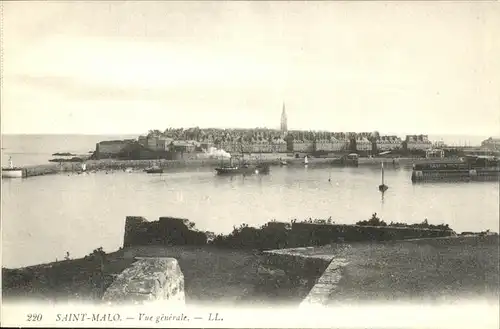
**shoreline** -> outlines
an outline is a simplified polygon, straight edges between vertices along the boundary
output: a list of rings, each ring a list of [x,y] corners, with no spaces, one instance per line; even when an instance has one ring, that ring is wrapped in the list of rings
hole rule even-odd
[[[223,162],[219,159],[203,158],[190,158],[192,159],[174,160],[122,160],[112,159],[90,160],[85,161],[87,172],[95,171],[122,170],[130,169],[135,170],[143,170],[156,164],[165,169],[185,169],[214,168],[218,166]],[[80,162],[63,162],[61,163],[51,163],[35,165],[22,166],[24,178],[30,177],[63,173],[75,173],[82,172]],[[410,169],[414,163],[444,162],[454,162],[459,160],[454,158],[442,159],[406,158],[385,158],[359,158],[358,163],[358,167],[372,167],[379,166],[382,162],[386,165],[398,168]],[[263,158],[262,160],[255,156],[245,159],[249,164],[254,165],[263,162],[272,166],[281,166],[281,160],[287,161],[287,166],[296,167],[304,166],[303,159],[286,156],[280,156],[278,154],[276,158]],[[334,158],[309,158],[308,167],[323,166],[327,167]],[[227,163],[226,159],[223,163]]]

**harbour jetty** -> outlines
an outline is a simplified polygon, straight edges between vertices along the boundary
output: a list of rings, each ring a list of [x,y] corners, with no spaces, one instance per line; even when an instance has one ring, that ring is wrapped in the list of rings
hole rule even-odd
[[[53,163],[38,165],[34,165],[26,166],[22,168],[23,172],[23,177],[26,178],[36,176],[40,176],[57,174],[64,173],[76,173],[88,170],[86,162],[71,162]]]
[[[201,168],[209,168],[214,169],[220,165],[220,160],[213,158],[189,158],[191,159],[168,160],[163,159],[155,160],[121,160],[115,159],[85,160],[86,168],[87,171],[103,171],[124,170],[128,169],[141,170],[157,166],[166,170],[171,169],[178,169],[195,170]],[[81,162],[61,162],[26,166],[22,167],[23,177],[28,177],[77,172],[81,171]],[[414,163],[425,163],[436,162],[433,160],[427,159],[403,158],[359,158],[358,163],[358,167],[380,167],[381,162],[385,163],[386,168],[400,168],[411,169]],[[265,164],[271,166],[281,166],[284,160],[288,167],[304,167],[303,158],[287,157],[276,155],[275,158],[267,157],[263,159],[256,157],[250,157],[245,161],[251,165]],[[330,158],[309,158],[308,163],[308,168],[336,166],[331,163],[336,160]],[[460,160],[456,159],[447,160],[458,163]]]
[[[496,181],[500,180],[500,162],[498,158],[490,157],[475,156],[473,157],[465,157],[463,161],[457,162],[438,162],[414,164],[411,179],[413,183],[419,182],[438,181],[447,181],[451,182],[464,181]]]

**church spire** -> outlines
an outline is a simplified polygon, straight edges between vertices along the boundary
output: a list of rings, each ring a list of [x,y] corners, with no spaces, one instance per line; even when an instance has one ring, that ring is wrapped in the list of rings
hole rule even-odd
[[[281,117],[281,122],[280,126],[282,134],[287,132],[287,117],[285,108],[285,104],[283,101],[283,105]]]

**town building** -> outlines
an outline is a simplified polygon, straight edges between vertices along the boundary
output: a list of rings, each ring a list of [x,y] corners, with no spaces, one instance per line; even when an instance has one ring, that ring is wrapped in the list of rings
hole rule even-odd
[[[433,147],[436,148],[442,148],[446,147],[446,144],[441,140],[442,141],[437,141],[433,143]]]
[[[273,153],[286,153],[287,151],[287,145],[286,141],[282,140],[280,140],[280,141],[272,143]]]
[[[370,141],[366,138],[368,137],[360,136],[356,138],[356,150],[359,151],[371,151],[372,149],[372,145],[371,141]]]
[[[177,152],[188,153],[192,153],[196,151],[196,149],[199,145],[200,144],[195,141],[176,140],[172,141],[170,145],[169,150]]]
[[[124,152],[129,147],[138,142],[133,139],[127,139],[125,140],[119,140],[103,141],[96,144],[96,148],[95,155],[97,159],[109,158],[113,158],[118,156]]]
[[[292,148],[293,152],[313,152],[314,150],[314,142],[310,141],[298,140],[294,139],[292,142]]]
[[[142,135],[138,137],[138,143],[143,146],[146,147],[148,143],[148,137],[143,135]]]
[[[237,152],[241,152],[242,150],[242,144],[235,141],[228,141],[226,142],[221,142],[217,144],[215,144],[215,147],[217,147],[230,153]]]
[[[405,139],[408,151],[409,150],[426,150],[432,148],[432,144],[429,140],[427,135],[407,135]]]
[[[389,135],[391,136],[381,136],[376,140],[376,144],[377,150],[381,152],[394,150],[402,147],[402,139],[394,135]]]
[[[209,141],[203,141],[205,142],[200,142],[200,148],[206,151],[210,149],[212,147],[214,147],[213,143],[207,142]]]
[[[349,142],[348,140],[344,139],[345,140],[340,140],[334,137],[330,137],[330,139],[320,139],[316,140],[316,145],[315,147],[316,151],[337,152],[342,151],[348,148]]]
[[[427,149],[426,152],[426,158],[432,159],[433,158],[444,158],[445,154],[444,150],[440,149]]]
[[[500,150],[500,138],[496,138],[490,137],[489,138],[483,141],[482,140],[481,146],[482,148],[486,148],[492,150]]]

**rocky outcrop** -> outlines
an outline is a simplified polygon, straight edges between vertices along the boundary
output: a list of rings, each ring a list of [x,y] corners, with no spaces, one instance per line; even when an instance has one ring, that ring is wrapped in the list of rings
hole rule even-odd
[[[105,292],[102,300],[111,304],[141,304],[154,302],[157,303],[164,303],[176,305],[185,305],[184,281],[184,277],[176,259],[172,258],[137,258],[138,260],[120,274]]]

